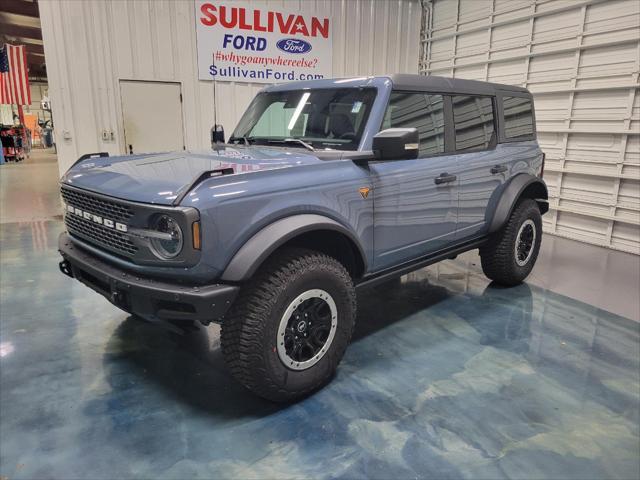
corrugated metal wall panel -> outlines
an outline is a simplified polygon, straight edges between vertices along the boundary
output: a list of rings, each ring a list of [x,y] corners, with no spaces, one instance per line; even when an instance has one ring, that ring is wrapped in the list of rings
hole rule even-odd
[[[214,122],[214,83],[197,79],[196,41],[195,29],[196,15],[194,2],[177,0],[126,0],[115,2],[61,0],[54,2],[41,2],[40,11],[53,112],[55,120],[60,172],[64,172],[80,155],[88,152],[107,151],[112,155],[125,153],[119,85],[119,80],[137,80],[179,82],[182,86],[185,143],[188,149],[207,148],[210,128]],[[384,0],[371,2],[362,0],[276,0],[261,3],[264,7],[315,12],[333,18],[333,76],[360,76],[398,72],[417,73],[420,43],[420,17],[422,12],[418,0]],[[262,85],[239,82],[217,82],[215,86],[216,112],[215,121],[223,124],[229,134],[248,103]],[[115,141],[103,141],[101,132],[105,129],[115,131]]]
[[[640,3],[635,0],[507,0],[435,0],[422,2],[424,9],[432,13],[422,35],[420,73],[491,81],[526,86],[534,93],[540,144],[547,155],[545,175],[551,197],[551,212],[543,218],[546,232],[640,254],[640,100],[639,89],[640,35]]]

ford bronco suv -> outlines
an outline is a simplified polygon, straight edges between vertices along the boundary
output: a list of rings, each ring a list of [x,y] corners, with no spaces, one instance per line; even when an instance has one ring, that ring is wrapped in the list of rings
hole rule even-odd
[[[287,401],[309,394],[330,380],[350,341],[356,317],[356,289],[385,281],[468,250],[479,248],[484,274],[502,285],[514,285],[526,278],[535,263],[541,243],[541,217],[548,209],[548,192],[542,177],[545,158],[537,143],[532,95],[523,88],[474,81],[415,75],[388,76],[289,83],[267,87],[255,97],[226,144],[222,128],[213,130],[212,150],[112,157],[100,153],[81,157],[60,180],[67,230],[59,239],[62,272],[82,282],[125,311],[153,321],[220,322],[222,352],[234,377],[256,394],[275,401]]]

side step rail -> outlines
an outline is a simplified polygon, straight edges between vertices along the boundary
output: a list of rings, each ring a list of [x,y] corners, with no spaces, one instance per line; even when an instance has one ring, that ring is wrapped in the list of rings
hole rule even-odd
[[[356,288],[369,287],[382,283],[446,259],[453,258],[459,254],[479,247],[487,240],[488,236],[482,236],[451,248],[433,253],[414,261],[386,270],[372,274],[363,278],[356,284]]]

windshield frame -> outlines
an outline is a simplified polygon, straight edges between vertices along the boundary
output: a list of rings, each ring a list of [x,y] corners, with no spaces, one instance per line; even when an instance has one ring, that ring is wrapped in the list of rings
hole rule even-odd
[[[251,102],[241,117],[228,141],[230,143],[236,145],[260,145],[279,146],[289,148],[300,148],[304,149],[310,146],[319,151],[359,151],[362,143],[367,136],[368,125],[375,116],[375,108],[379,99],[380,92],[378,87],[374,85],[358,86],[332,86],[313,88],[306,87],[282,90],[265,90],[258,93]],[[299,103],[292,114],[299,115],[309,104],[313,105],[313,92],[361,93],[362,97],[353,102],[359,102],[365,109],[358,120],[358,124],[351,140],[350,141],[336,137],[322,137],[303,135],[274,136],[262,135],[250,135],[269,107],[277,103],[277,98],[293,97],[299,96]],[[255,110],[265,97],[275,97],[260,113],[256,118]],[[317,113],[327,116],[327,125],[332,114],[323,110]],[[326,107],[338,104],[328,101]],[[333,133],[325,131],[330,127],[325,126],[324,131],[327,135]]]

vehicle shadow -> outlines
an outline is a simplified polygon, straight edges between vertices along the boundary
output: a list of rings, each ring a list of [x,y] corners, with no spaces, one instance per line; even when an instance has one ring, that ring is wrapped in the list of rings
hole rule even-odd
[[[252,394],[233,379],[225,365],[220,347],[219,326],[195,326],[189,331],[177,333],[132,316],[117,326],[109,340],[104,357],[104,365],[107,381],[116,391],[127,378],[142,389],[156,389],[202,412],[224,418],[263,417],[274,413],[288,406],[266,401]],[[394,282],[358,292],[359,310],[353,342],[361,341],[372,334],[433,306],[460,293],[439,285],[434,285],[424,278],[409,281],[405,278],[402,282]],[[501,304],[509,302],[507,291],[490,285],[480,296],[475,298],[479,308],[494,308],[497,300]],[[509,326],[474,324],[473,318],[464,318],[483,333],[483,337],[492,343],[500,340],[493,337],[499,331],[511,331]],[[506,321],[513,324],[506,313],[498,316],[494,322]],[[530,300],[531,291],[526,287]]]
[[[358,311],[355,330],[352,338],[352,342],[358,341],[380,330],[398,322],[418,312],[431,307],[442,301],[455,295],[455,293],[442,286],[431,284],[426,279],[410,280],[403,278],[384,283],[374,287],[358,292]]]
[[[107,381],[115,390],[123,380],[123,376],[147,389],[158,390],[195,409],[223,418],[260,417],[274,413],[284,407],[253,395],[233,379],[225,364],[220,347],[218,326],[207,327],[195,325],[188,331],[178,333],[130,315],[115,329],[109,341],[104,358],[104,365]]]

